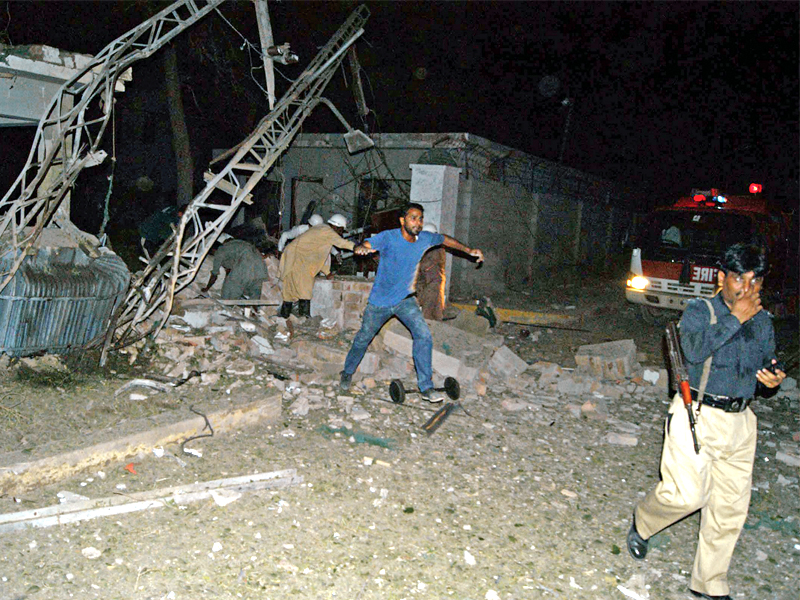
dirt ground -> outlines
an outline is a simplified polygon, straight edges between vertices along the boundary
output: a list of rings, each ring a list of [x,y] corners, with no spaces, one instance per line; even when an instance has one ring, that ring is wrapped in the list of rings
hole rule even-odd
[[[642,365],[663,368],[660,325],[644,325],[624,299],[620,279],[598,276],[540,291],[494,299],[495,305],[576,314],[573,330],[503,324],[498,327],[509,347],[532,366],[518,378],[490,381],[484,397],[469,388],[461,399],[465,411],[457,410],[430,436],[421,427],[433,413],[411,397],[401,407],[390,402],[385,382],[364,381],[342,397],[332,379],[305,374],[299,383],[274,378],[274,365],[258,360],[252,376],[222,374],[210,386],[192,382],[136,401],[113,393],[128,380],[149,374],[145,358],[130,367],[122,355],[100,370],[92,354],[68,361],[66,370],[41,370],[14,363],[6,366],[0,401],[0,465],[80,448],[100,432],[110,438],[159,414],[170,413],[178,420],[239,403],[279,395],[283,408],[281,420],[189,442],[202,456],[185,455],[175,443],[160,457],[148,452],[122,462],[0,497],[0,514],[58,505],[63,490],[95,499],[283,469],[295,469],[303,483],[273,490],[245,492],[233,502],[167,502],[160,508],[72,523],[0,534],[0,599],[118,598],[144,600],[216,598],[285,599],[456,598],[460,600],[546,598],[607,600],[615,598],[686,599],[699,519],[696,514],[653,537],[647,561],[636,563],[627,554],[625,538],[634,504],[657,482],[662,426],[668,401],[666,390],[639,380],[606,381],[605,393],[563,394],[554,383],[554,362],[570,372],[578,345],[634,338]],[[800,397],[796,389],[756,403],[759,436],[750,513],[729,572],[734,599],[797,600],[800,583],[800,493],[798,468],[779,458],[800,455]],[[777,322],[784,352],[797,351],[797,322]],[[315,338],[315,326],[299,325],[295,334]],[[291,412],[304,397],[311,409],[304,415]],[[328,342],[347,348],[352,331]],[[224,363],[238,358],[235,347]]]

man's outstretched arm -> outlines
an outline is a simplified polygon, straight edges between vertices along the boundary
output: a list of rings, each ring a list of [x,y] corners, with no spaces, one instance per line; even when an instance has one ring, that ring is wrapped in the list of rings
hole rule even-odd
[[[464,245],[454,238],[443,234],[444,240],[443,245],[448,248],[456,250],[464,253],[476,258],[479,263],[484,261],[484,257],[482,251],[479,249],[473,249]]]
[[[378,250],[373,249],[369,241],[364,241],[353,249],[353,252],[358,255],[367,255],[375,252]]]

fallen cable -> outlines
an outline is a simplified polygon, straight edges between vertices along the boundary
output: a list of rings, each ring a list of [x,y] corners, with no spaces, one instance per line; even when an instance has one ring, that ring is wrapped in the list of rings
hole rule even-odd
[[[180,447],[183,453],[200,457],[195,451],[185,449],[185,444],[192,440],[209,437],[213,437],[214,431],[207,416],[199,411],[195,410],[193,406],[190,406],[189,410],[194,413],[202,417],[205,421],[205,427],[200,431],[205,431],[206,427],[211,433],[204,434],[202,433],[188,438],[181,442]]]

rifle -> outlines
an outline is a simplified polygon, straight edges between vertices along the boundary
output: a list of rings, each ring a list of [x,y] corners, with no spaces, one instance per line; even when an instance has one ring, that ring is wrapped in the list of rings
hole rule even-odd
[[[670,370],[683,400],[684,405],[688,412],[689,424],[695,451],[698,455],[700,448],[697,438],[695,427],[695,420],[693,411],[690,385],[687,371],[684,365],[680,348],[679,337],[678,331],[675,322],[670,322],[666,330],[666,338]]]

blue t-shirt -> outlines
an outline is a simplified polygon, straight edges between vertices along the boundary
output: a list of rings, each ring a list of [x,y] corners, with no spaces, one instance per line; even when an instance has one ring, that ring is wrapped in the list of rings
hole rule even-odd
[[[417,267],[424,253],[430,248],[444,243],[444,235],[424,231],[420,232],[416,242],[407,242],[401,232],[400,228],[380,232],[367,240],[373,248],[381,254],[374,284],[368,301],[375,306],[386,307],[397,305],[412,292]]]

